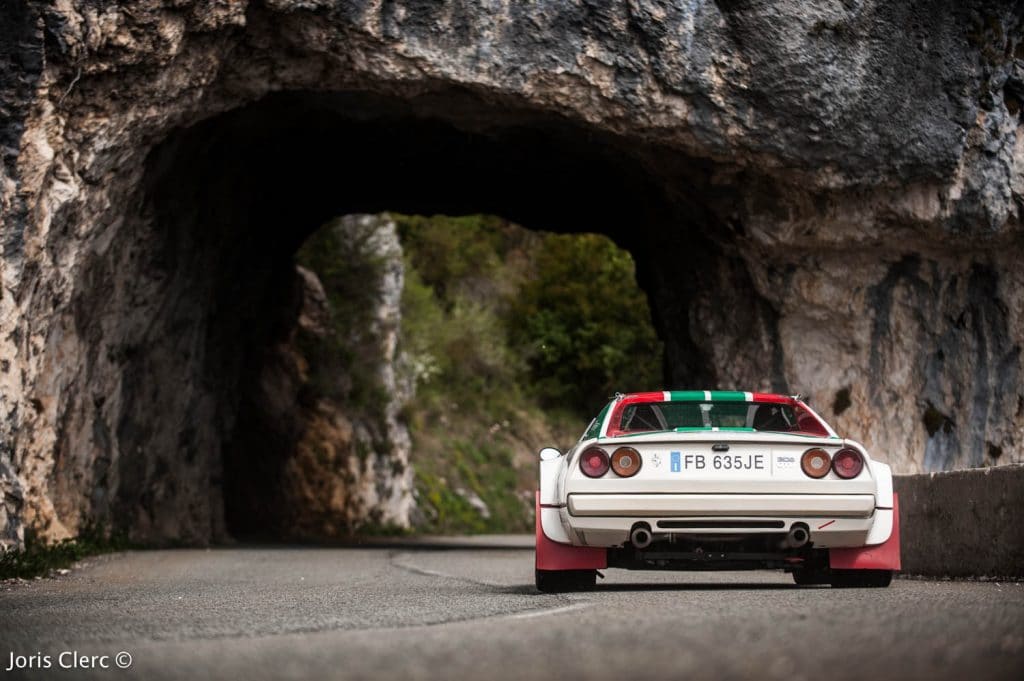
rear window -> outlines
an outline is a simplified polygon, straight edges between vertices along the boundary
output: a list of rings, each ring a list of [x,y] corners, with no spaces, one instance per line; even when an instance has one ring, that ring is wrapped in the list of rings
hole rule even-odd
[[[730,402],[659,402],[632,404],[623,409],[619,424],[610,424],[609,430],[630,433],[665,431],[680,429],[703,429],[718,428],[783,433],[793,433],[828,437],[828,432],[820,421],[804,408],[798,405],[728,401]]]

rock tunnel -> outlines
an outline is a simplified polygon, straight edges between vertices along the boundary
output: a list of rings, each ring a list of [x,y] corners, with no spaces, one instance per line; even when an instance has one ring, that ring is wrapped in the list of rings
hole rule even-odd
[[[360,9],[274,2],[206,9],[183,5],[99,14],[85,3],[43,11],[32,5],[9,22],[36,61],[20,64],[6,103],[15,120],[4,159],[3,442],[4,541],[18,541],[27,526],[56,539],[91,521],[106,522],[145,540],[203,542],[218,539],[282,501],[273,476],[290,428],[253,400],[268,353],[295,314],[297,281],[292,256],[308,235],[331,216],[381,212],[498,214],[532,229],[605,233],[632,254],[664,348],[665,387],[710,387],[802,392],[840,430],[882,452],[900,473],[1020,461],[1024,422],[1021,357],[1024,276],[1014,264],[1021,242],[1019,103],[1012,74],[1015,32],[977,29],[1009,59],[980,68],[957,23],[973,11],[863,10],[865,16],[824,18],[813,28],[797,3],[784,8],[794,22],[784,30],[800,49],[783,55],[760,42],[765,8],[718,2],[687,17],[623,3],[580,14],[504,12],[496,25],[469,2],[438,10],[417,2]],[[907,20],[959,66],[941,71],[956,98],[934,95],[927,49],[910,46],[906,54],[856,51],[900,49],[879,41],[845,44],[829,21],[893,32]],[[825,53],[875,66],[874,77],[858,83],[823,66]],[[895,128],[864,97],[890,101]],[[915,91],[923,105],[905,108],[905,88]],[[996,17],[999,27],[1020,21],[1009,9]],[[780,82],[807,86],[799,98]]]

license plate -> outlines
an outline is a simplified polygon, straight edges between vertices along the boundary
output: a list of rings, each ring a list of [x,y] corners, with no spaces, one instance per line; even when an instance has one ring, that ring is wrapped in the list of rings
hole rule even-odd
[[[770,470],[770,459],[768,453],[742,453],[738,454],[720,453],[690,453],[673,451],[670,455],[670,471],[679,473],[690,472],[766,472]]]

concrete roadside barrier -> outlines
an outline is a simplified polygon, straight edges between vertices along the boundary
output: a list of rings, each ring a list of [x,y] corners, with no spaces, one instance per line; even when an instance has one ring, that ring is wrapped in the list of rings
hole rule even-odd
[[[901,545],[903,573],[913,575],[962,577],[1024,578],[1024,464],[916,475],[895,476],[894,488],[900,497]]]

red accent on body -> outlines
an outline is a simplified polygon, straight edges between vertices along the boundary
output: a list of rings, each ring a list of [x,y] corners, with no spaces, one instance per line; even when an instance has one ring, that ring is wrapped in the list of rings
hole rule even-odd
[[[818,418],[814,416],[807,410],[805,405],[801,402],[796,402],[793,406],[797,416],[797,432],[824,437],[829,435],[828,431]]]
[[[606,435],[608,437],[617,437],[628,432],[620,429],[623,413],[626,407],[635,404],[660,402],[664,401],[664,392],[645,392],[643,393],[634,393],[626,395],[616,403],[612,411]]]
[[[834,548],[829,550],[829,563],[831,568],[838,569],[870,569],[897,570],[901,569],[900,552],[899,512],[898,495],[893,493],[893,525],[892,532],[888,540],[882,544],[875,546],[868,546],[860,548]]]
[[[837,521],[833,519],[821,525],[819,525],[817,529],[822,529],[831,525]]]
[[[796,402],[789,396],[779,394],[757,393],[752,393],[752,401],[758,403],[765,403],[786,404],[791,405]]]
[[[539,491],[537,491],[535,508],[536,514],[535,526],[536,542],[536,568],[542,570],[572,570],[603,569],[607,567],[607,552],[606,548],[584,547],[578,547],[553,541],[544,534],[541,519],[541,507],[539,501]]]

